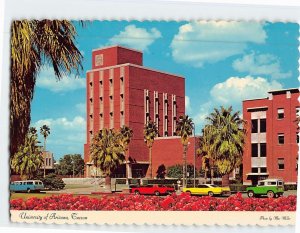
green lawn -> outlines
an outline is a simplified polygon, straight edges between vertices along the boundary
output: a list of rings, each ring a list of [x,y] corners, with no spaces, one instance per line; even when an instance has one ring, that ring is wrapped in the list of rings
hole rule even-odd
[[[10,198],[11,199],[17,199],[21,198],[25,200],[27,200],[29,198],[34,197],[41,198],[54,195],[58,195],[57,194],[53,194],[39,193],[11,193]]]
[[[60,195],[61,193],[29,193],[11,193],[10,198],[11,199],[17,199],[22,198],[23,200],[27,200],[29,198],[34,197],[41,198],[48,197],[54,195]],[[74,194],[74,196],[87,196],[93,198],[100,198],[104,195],[92,194]]]
[[[66,184],[64,189],[73,189],[84,188],[88,188],[93,187],[93,185],[89,185],[77,184]]]

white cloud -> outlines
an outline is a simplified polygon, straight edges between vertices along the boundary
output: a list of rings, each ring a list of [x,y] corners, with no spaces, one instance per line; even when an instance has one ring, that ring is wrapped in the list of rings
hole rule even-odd
[[[262,98],[266,98],[268,91],[276,89],[282,89],[283,87],[279,82],[275,81],[268,81],[267,79],[260,77],[255,77],[248,76],[244,77],[231,77],[224,81],[215,85],[210,91],[210,95],[211,97],[209,101],[199,106],[196,114],[192,117],[197,125],[201,128],[206,124],[206,117],[212,112],[214,108],[219,108],[221,105],[226,107],[233,106],[234,111],[238,111],[242,112],[242,101],[246,99]]]
[[[277,81],[273,81],[269,82],[267,79],[260,77],[255,78],[250,76],[247,76],[242,78],[238,77],[231,77],[225,81],[217,84],[211,89],[210,94],[217,103],[226,104],[230,104],[241,103],[243,99],[262,98],[267,97],[267,92],[271,90],[277,89],[281,89],[282,85]]]
[[[67,77],[68,76],[64,76],[59,80],[57,80],[57,79],[52,68],[48,67],[43,67],[38,75],[36,83],[38,87],[42,88],[47,89],[53,92],[62,92],[73,91],[79,89],[85,88],[86,86],[86,82],[85,78],[75,77],[74,73]]]
[[[240,72],[246,72],[250,74],[251,75],[268,75],[275,79],[287,78],[291,76],[293,74],[290,72],[285,73],[281,71],[281,67],[279,59],[275,56],[271,54],[255,54],[253,51],[252,53],[245,55],[240,59],[235,60],[232,65],[234,69]]]
[[[147,50],[148,47],[157,39],[163,36],[161,34],[156,28],[152,28],[148,30],[144,28],[139,28],[134,25],[129,25],[125,27],[125,29],[118,34],[113,36],[109,41],[110,44],[119,44],[131,47],[132,48],[140,50]]]
[[[50,134],[47,139],[47,150],[54,151],[59,151],[60,154],[55,154],[55,157],[59,157],[65,154],[70,153],[83,153],[83,144],[85,143],[86,135],[86,119],[80,116],[77,116],[72,119],[69,119],[65,117],[57,118],[52,118],[42,119],[32,123],[32,126],[36,128],[39,132],[40,127],[45,124],[50,127]],[[39,140],[43,143],[43,138],[39,135]]]
[[[213,63],[227,58],[231,56],[243,53],[247,47],[247,43],[257,43],[259,44],[264,43],[267,37],[266,33],[263,28],[264,24],[252,22],[222,21],[195,21],[181,26],[177,35],[175,35],[171,44],[172,54],[173,58],[176,62],[188,64],[196,67],[200,67],[205,63]]]

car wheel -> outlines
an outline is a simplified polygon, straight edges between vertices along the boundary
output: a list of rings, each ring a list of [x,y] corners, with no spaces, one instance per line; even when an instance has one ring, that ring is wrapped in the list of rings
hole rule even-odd
[[[253,191],[248,191],[248,193],[247,193],[249,198],[251,198],[255,196]]]
[[[156,191],[154,192],[155,196],[160,196],[160,192],[158,191]]]
[[[134,193],[137,195],[140,195],[140,192],[137,190],[136,189]]]
[[[214,195],[214,193],[210,191],[209,193],[208,191],[208,196],[213,197]]]
[[[31,191],[29,187],[27,190],[27,193],[30,193]]]
[[[267,194],[268,199],[269,198],[273,198],[275,195],[273,191],[268,191]]]

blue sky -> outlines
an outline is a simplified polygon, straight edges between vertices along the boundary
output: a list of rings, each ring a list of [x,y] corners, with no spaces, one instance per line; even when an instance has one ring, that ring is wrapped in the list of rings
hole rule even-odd
[[[83,70],[79,77],[72,75],[65,77],[60,81],[56,81],[52,68],[44,66],[38,75],[36,88],[32,104],[31,125],[38,128],[44,124],[50,125],[51,133],[48,138],[47,149],[53,152],[56,159],[68,153],[79,153],[83,155],[83,145],[85,141],[85,72],[91,68],[91,55],[92,49],[114,44],[118,44],[144,51],[144,66],[184,76],[186,80],[186,113],[193,118],[198,134],[205,123],[205,118],[215,107],[232,105],[235,111],[241,111],[241,100],[252,98],[262,98],[267,96],[267,91],[276,89],[298,87],[298,46],[299,28],[297,24],[289,23],[210,21],[179,22],[171,21],[167,22],[155,21],[90,21],[83,27],[74,21],[78,34],[76,41],[77,45],[84,57],[83,62]]]

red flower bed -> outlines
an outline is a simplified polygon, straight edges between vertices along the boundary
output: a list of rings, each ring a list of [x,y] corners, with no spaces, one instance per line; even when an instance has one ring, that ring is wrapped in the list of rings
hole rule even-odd
[[[183,193],[179,195],[173,194],[164,198],[154,196],[132,195],[120,195],[112,197],[104,196],[100,199],[96,198],[91,198],[87,196],[74,196],[70,194],[54,195],[50,197],[38,198],[33,197],[25,201],[22,199],[15,199],[10,201],[10,206],[12,210],[103,210],[120,210],[129,211],[133,210],[140,211],[220,211],[296,211],[296,196],[293,195],[285,197],[276,198],[243,198],[240,193],[223,199],[205,196],[203,197],[189,196],[191,195]]]

